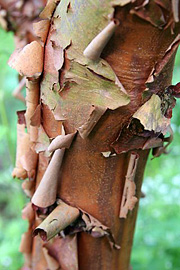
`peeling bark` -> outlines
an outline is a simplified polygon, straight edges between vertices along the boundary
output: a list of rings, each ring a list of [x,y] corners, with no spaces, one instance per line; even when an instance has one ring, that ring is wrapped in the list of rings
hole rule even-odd
[[[23,188],[31,199],[36,216],[29,229],[40,235],[42,239],[51,242],[43,243],[39,236],[34,237],[31,249],[25,263],[31,269],[48,269],[97,270],[128,270],[131,250],[144,170],[149,151],[153,149],[154,155],[158,156],[165,151],[163,143],[169,140],[164,136],[170,128],[170,121],[172,110],[175,105],[175,97],[179,97],[179,85],[171,86],[172,72],[175,54],[179,43],[179,13],[175,10],[180,2],[162,0],[138,1],[123,0],[117,1],[49,0],[45,8],[40,15],[43,20],[34,25],[37,41],[32,42],[16,54],[16,58],[12,57],[10,61],[11,66],[27,77],[27,110],[25,115],[28,134],[31,142],[31,151],[38,155],[38,163],[31,164],[29,154],[21,164],[18,159],[16,168],[23,168],[25,174],[32,178],[31,172],[36,168],[32,181],[26,179]],[[71,249],[72,255],[68,263],[66,250],[68,255]],[[30,64],[23,63],[26,57]],[[60,205],[56,204],[60,198]],[[64,126],[64,134],[61,133]]]

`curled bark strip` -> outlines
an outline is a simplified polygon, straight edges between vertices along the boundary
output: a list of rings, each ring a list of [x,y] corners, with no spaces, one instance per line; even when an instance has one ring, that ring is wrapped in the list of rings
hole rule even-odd
[[[48,1],[44,9],[40,14],[39,17],[43,19],[48,19],[50,20],[55,9],[57,4],[61,1],[59,0],[48,0]]]
[[[34,180],[36,175],[36,169],[37,165],[38,157],[37,153],[33,150],[35,149],[30,148],[26,153],[26,154],[21,157],[21,160],[20,160],[23,167],[27,172],[28,176],[28,177],[30,180]],[[30,145],[31,147],[31,144]]]
[[[40,38],[43,45],[44,45],[47,38],[48,30],[49,32],[50,21],[48,20],[41,20],[41,21],[34,23],[33,24],[33,29],[36,35],[36,36]]]
[[[40,152],[38,156],[39,156],[38,163],[38,170],[36,178],[36,188],[38,187],[40,183],[47,168],[50,161],[50,157],[47,157],[45,154],[45,152]]]
[[[83,53],[84,55],[85,56],[90,59],[96,61],[98,61],[103,50],[106,45],[115,31],[115,30],[118,26],[119,25],[119,21],[114,19],[114,20],[109,23],[98,35],[94,38],[86,48]]]
[[[33,269],[34,270],[43,270],[48,269],[47,261],[46,261],[43,251],[43,242],[41,238],[39,237],[35,237],[33,240],[32,258],[32,265],[31,270]],[[39,223],[39,220],[36,220],[37,223]],[[37,255],[38,253],[38,257]]]
[[[79,218],[72,224],[66,228],[65,229],[62,233],[63,237],[69,235],[73,235],[77,233],[84,232],[88,233],[89,234],[93,237],[96,238],[100,238],[106,236],[111,247],[111,248],[120,249],[120,246],[116,244],[114,237],[109,227],[106,226],[87,212],[80,208],[79,207],[80,214]]]
[[[155,137],[153,138],[148,139],[146,143],[144,145],[142,149],[144,150],[147,149],[155,148],[163,146],[163,140],[161,138]]]
[[[41,104],[39,104],[36,108],[33,115],[32,116],[30,120],[30,125],[34,127],[39,127],[41,123]]]
[[[31,126],[30,121],[31,123],[31,118],[34,114],[38,104],[39,100],[39,81],[37,80],[31,81],[27,80],[26,83],[26,101],[27,109],[25,115],[25,120],[27,127],[27,128],[29,135],[28,135],[30,140],[29,145],[28,143],[29,148],[21,157],[21,163],[24,169],[28,172],[28,176],[30,179],[34,179],[37,163],[38,158],[36,153],[34,149],[34,144],[31,142],[36,142],[37,138],[37,134],[38,132],[37,127]]]
[[[80,211],[76,208],[70,206],[60,200],[59,199],[59,204],[43,222],[34,230],[34,236],[35,236],[39,234],[42,239],[42,240],[47,241],[49,240],[59,233],[72,223],[79,217],[80,213]]]
[[[130,11],[131,14],[134,14],[144,20],[150,23],[154,26],[159,28],[160,29],[164,29],[173,23],[171,13],[169,8],[170,4],[170,1],[158,0],[153,1],[145,0],[143,1],[132,1],[133,3],[132,8]]]
[[[55,151],[51,160],[38,187],[35,192],[32,198],[32,203],[36,206],[43,208],[45,208],[49,206],[54,204],[56,200],[57,188],[59,176],[60,169],[62,162],[65,149],[59,149]]]
[[[78,259],[77,240],[77,236],[76,234],[72,236],[67,236],[64,238],[56,237],[54,238],[52,243],[49,242],[44,244],[44,247],[46,247],[48,251],[49,255],[50,255],[57,259],[61,267],[61,269],[66,270],[78,270]]]
[[[178,34],[174,40],[166,51],[163,58],[158,62],[152,70],[146,82],[148,85],[148,83],[152,83],[155,79],[155,77],[157,77],[161,72],[165,66],[170,60],[173,54],[174,54],[178,47],[180,42],[180,34]]]
[[[49,146],[50,141],[48,136],[45,131],[42,125],[39,125],[41,126],[37,128],[37,134],[38,132],[37,136],[36,145],[35,147],[36,153],[45,152],[46,157],[47,156],[50,156],[50,154],[47,150],[47,149]],[[33,127],[31,126],[30,126],[31,128]]]
[[[168,143],[164,146],[163,145],[158,147],[154,148],[152,154],[153,154],[153,158],[158,157],[162,154],[166,154],[168,153],[167,148],[171,143],[173,140],[173,131],[171,127],[172,126],[169,126],[168,131],[170,134],[170,136],[166,138],[165,137],[163,141]]]
[[[122,199],[121,204],[119,217],[122,218],[126,218],[129,210],[133,210],[135,205],[138,200],[135,196],[136,188],[136,184],[135,186],[134,179],[135,175],[138,161],[139,157],[136,153],[132,153],[130,157],[127,173],[126,177],[125,182]]]
[[[33,41],[22,49],[17,49],[11,56],[8,63],[10,66],[11,67],[15,69],[23,76],[37,78],[41,75],[43,68],[43,48],[37,41]]]
[[[26,82],[26,104],[27,108],[25,116],[26,119],[27,129],[30,134],[30,129],[31,119],[34,115],[35,111],[36,110],[39,103],[39,80],[34,80],[32,81],[27,79]],[[31,133],[30,136],[32,135]]]
[[[168,62],[177,49],[179,45],[180,41],[180,34],[178,34],[174,41],[172,43],[166,51],[164,56],[160,62],[158,63],[157,64],[155,68],[155,72],[153,72],[154,77],[155,76],[158,76],[164,67]]]
[[[121,91],[125,93],[126,94],[128,94],[126,90],[116,75],[115,76],[115,84],[121,88]]]
[[[105,113],[106,109],[107,108],[103,108],[96,106],[92,106],[90,114],[88,119],[87,122],[80,127],[78,128],[80,135],[83,139],[87,138],[90,133],[93,129],[103,114]]]
[[[88,213],[81,209],[79,210],[82,212],[82,216],[81,217],[85,224],[85,228],[84,226],[83,230],[84,231],[91,234],[93,237],[97,238],[105,236],[108,238],[109,243],[111,247],[111,248],[120,249],[120,246],[116,244],[113,236],[110,229],[106,226],[104,225],[98,220]]]
[[[17,140],[16,157],[16,164],[14,169],[12,173],[13,178],[17,177],[17,178],[21,179],[25,179],[27,177],[27,173],[25,169],[23,167],[21,161],[21,157],[28,151],[29,147],[29,136],[25,131],[25,124],[19,124],[18,122],[17,127]]]
[[[26,78],[24,78],[26,77],[22,78],[18,85],[14,90],[12,94],[14,97],[20,100],[24,103],[25,103],[25,99],[23,95],[22,96],[21,92],[24,87],[26,83]]]
[[[52,152],[58,149],[64,148],[69,149],[69,147],[70,147],[76,133],[71,133],[73,134],[61,135],[57,136],[51,143],[48,148],[48,151],[51,152]]]
[[[54,116],[52,112],[49,108],[49,107],[44,104],[42,104],[42,108],[43,122],[43,126],[47,135],[51,138],[54,138],[60,134],[61,134],[62,126],[62,122],[60,121],[56,121]]]
[[[140,122],[140,120],[134,118],[134,119],[131,120],[129,124],[123,127],[115,141],[112,143],[111,144],[117,154],[124,153],[132,150],[139,149],[143,149],[144,145],[150,140],[155,137],[156,139],[159,134],[157,134],[152,131],[145,130],[143,126]]]
[[[40,125],[37,130],[38,134],[37,135],[37,139],[35,149],[37,153],[43,152],[47,152],[47,149],[49,146],[50,141],[48,136],[45,131],[42,125]],[[48,156],[48,153],[45,154]]]
[[[179,21],[179,0],[172,0],[172,8],[174,20],[177,24]]]

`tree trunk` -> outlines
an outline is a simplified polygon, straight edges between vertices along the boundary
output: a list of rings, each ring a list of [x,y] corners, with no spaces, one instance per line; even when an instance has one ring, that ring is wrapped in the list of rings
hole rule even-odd
[[[90,1],[76,0],[68,1],[64,0],[58,1],[49,1],[40,16],[43,20],[35,24],[35,32],[40,39],[29,44],[22,50],[14,53],[9,62],[12,67],[17,69],[21,75],[26,76],[27,97],[26,101],[27,107],[26,113],[19,112],[18,132],[17,161],[13,175],[22,179],[29,178],[23,181],[23,189],[31,199],[31,203],[23,210],[23,217],[29,219],[29,231],[22,237],[21,250],[25,255],[25,269],[102,270],[128,270],[130,266],[130,256],[144,170],[150,149],[154,148],[153,152],[156,157],[164,152],[164,136],[170,129],[171,112],[175,104],[175,97],[179,97],[179,85],[171,86],[171,82],[175,53],[180,41],[179,28],[179,1],[118,1],[100,0]],[[34,238],[29,237],[33,231]]]

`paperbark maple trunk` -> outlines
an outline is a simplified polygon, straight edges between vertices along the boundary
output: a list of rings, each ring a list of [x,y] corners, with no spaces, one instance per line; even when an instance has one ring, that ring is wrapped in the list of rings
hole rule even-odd
[[[155,147],[157,156],[163,150],[164,134],[169,130],[171,111],[174,105],[174,97],[179,95],[179,88],[171,86],[171,82],[175,53],[180,40],[179,31],[179,13],[174,11],[174,1],[118,1],[75,1],[60,1],[50,1],[41,16],[44,20],[36,32],[44,44],[44,68],[40,64],[42,57],[42,51],[35,42],[10,60],[10,64],[27,78],[27,92],[31,85],[33,94],[33,82],[37,92],[40,84],[40,93],[35,93],[40,101],[31,112],[25,115],[26,122],[20,113],[19,124],[27,125],[30,141],[30,150],[22,154],[20,160],[22,166],[30,180],[25,180],[23,188],[30,197],[36,216],[24,215],[30,221],[29,229],[30,233],[36,227],[34,240],[29,244],[29,238],[25,242],[30,245],[29,251],[22,248],[23,238],[20,250],[25,253],[26,259],[25,265],[28,269],[101,270],[128,270],[135,226],[143,176],[149,150]],[[39,153],[38,166],[30,161],[33,151]],[[57,146],[50,151],[50,138],[55,140],[60,135]],[[62,231],[60,235],[44,245],[40,238],[47,240]],[[67,147],[65,142],[67,134],[73,134]],[[70,234],[77,235],[77,246],[71,242],[76,238]],[[24,59],[32,60],[27,67],[24,63]],[[56,220],[59,225],[53,228],[52,223]],[[40,31],[46,22],[46,31]],[[64,202],[66,206],[57,201],[57,197]],[[59,148],[69,148],[64,151],[56,150]],[[55,152],[51,159],[49,152]],[[51,22],[47,29],[47,21]]]

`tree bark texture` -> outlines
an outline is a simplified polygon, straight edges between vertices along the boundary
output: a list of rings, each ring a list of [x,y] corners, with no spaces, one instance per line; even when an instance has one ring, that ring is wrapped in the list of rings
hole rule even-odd
[[[164,151],[165,133],[170,130],[170,120],[175,102],[175,97],[179,97],[179,85],[172,86],[171,81],[175,54],[180,41],[179,26],[179,1],[170,1],[160,0],[156,1],[100,0],[91,1],[75,0],[50,0],[40,15],[42,20],[36,23],[34,27],[38,40],[33,42],[20,51],[15,51],[8,63],[26,77],[27,96],[26,100],[27,108],[26,113],[18,112],[18,127],[21,131],[16,166],[13,175],[25,180],[22,185],[31,202],[25,207],[23,217],[29,219],[29,231],[22,236],[21,250],[25,255],[25,269],[102,270],[128,270],[130,265],[130,256],[144,170],[150,149],[152,148],[155,157]],[[21,147],[23,141],[26,147]],[[27,134],[24,127],[27,126]],[[29,249],[23,247],[29,245]],[[34,238],[28,237],[33,234]]]

